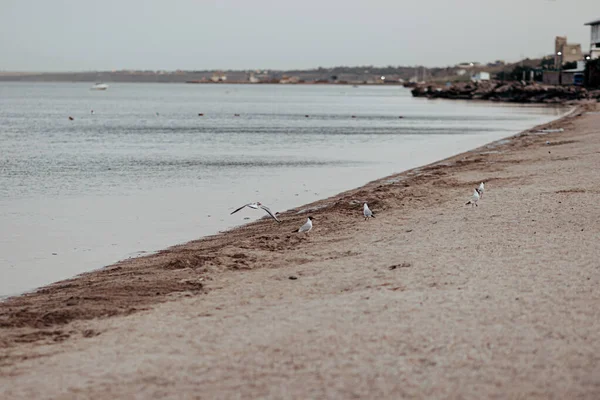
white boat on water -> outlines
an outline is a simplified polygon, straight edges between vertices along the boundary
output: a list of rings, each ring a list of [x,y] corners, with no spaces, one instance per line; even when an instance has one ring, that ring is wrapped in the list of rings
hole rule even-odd
[[[108,89],[108,85],[104,83],[97,83],[91,87],[90,90],[104,90]]]

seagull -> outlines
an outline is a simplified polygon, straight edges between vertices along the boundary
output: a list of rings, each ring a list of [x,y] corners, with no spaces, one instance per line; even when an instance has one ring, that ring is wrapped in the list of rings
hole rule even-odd
[[[482,199],[483,195],[485,188],[484,189],[484,184],[485,183],[481,182],[477,190],[480,197],[481,197]]]
[[[470,201],[465,204],[465,205],[469,205],[470,204],[476,206],[478,206],[477,203],[480,197],[478,190],[478,188],[477,187],[474,191],[474,192]]]
[[[365,220],[365,221],[370,218],[375,218],[375,217],[374,213],[370,210],[366,202],[365,201],[363,208],[363,213]]]
[[[255,202],[253,203],[249,203],[235,210],[231,213],[231,215],[241,210],[246,207],[248,207],[254,209],[258,209],[260,208],[267,212],[273,219],[280,223],[282,222],[273,214],[269,208],[263,205],[259,202]]]
[[[292,232],[294,233],[298,232],[299,233],[307,233],[311,230],[313,226],[312,221],[313,217],[311,216],[309,216],[305,224],[300,227],[296,232],[296,230]]]

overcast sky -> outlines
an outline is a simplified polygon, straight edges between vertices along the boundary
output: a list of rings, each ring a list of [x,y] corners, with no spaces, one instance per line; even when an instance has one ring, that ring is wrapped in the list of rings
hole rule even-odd
[[[486,62],[500,59],[515,61],[522,57],[536,57],[553,52],[554,35],[567,35],[570,42],[581,43],[585,52],[589,47],[590,28],[582,24],[600,18],[600,0],[296,0],[227,0],[219,1],[185,0],[0,0],[0,71],[60,71],[134,69],[249,69],[262,68],[285,69],[343,65],[411,65],[442,66],[464,61]]]

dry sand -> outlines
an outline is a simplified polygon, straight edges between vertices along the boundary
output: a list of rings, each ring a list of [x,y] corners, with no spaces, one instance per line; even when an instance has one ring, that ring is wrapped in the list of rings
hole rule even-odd
[[[489,398],[600,399],[600,115],[592,113],[596,106],[587,104],[572,115],[548,126],[565,128],[564,132],[536,136],[533,131],[421,168],[373,182],[365,186],[304,207],[312,210],[298,215],[300,209],[283,213],[281,226],[266,219],[217,236],[171,248],[156,255],[127,261],[0,303],[0,399],[64,398],[68,399],[163,398]],[[476,209],[465,205],[475,186],[485,180],[487,191]],[[310,237],[290,233],[310,214],[316,219]],[[361,201],[368,201],[378,218],[366,222],[361,218]]]

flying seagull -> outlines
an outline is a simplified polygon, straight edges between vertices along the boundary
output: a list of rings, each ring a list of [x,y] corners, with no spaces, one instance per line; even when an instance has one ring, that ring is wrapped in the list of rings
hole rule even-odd
[[[267,212],[273,219],[280,223],[282,222],[273,214],[269,208],[263,205],[259,202],[255,202],[253,203],[249,203],[231,212],[231,215],[241,210],[246,207],[248,207],[254,209],[258,209],[260,208]]]
[[[311,216],[309,216],[305,224],[300,227],[297,231],[293,231],[294,233],[298,232],[299,233],[303,233],[303,232],[308,234],[308,232],[312,229],[313,225],[312,221],[313,217]]]
[[[478,206],[477,203],[480,197],[478,190],[478,188],[475,189],[470,201],[465,204],[465,205],[469,205],[470,204],[476,206]]]
[[[365,220],[365,221],[370,218],[375,218],[375,217],[374,213],[370,210],[366,202],[365,201],[363,208],[363,213]]]
[[[481,182],[477,190],[481,198],[483,197],[484,189],[485,191],[484,185],[484,184],[485,183]]]

